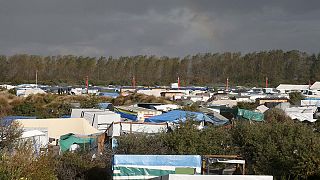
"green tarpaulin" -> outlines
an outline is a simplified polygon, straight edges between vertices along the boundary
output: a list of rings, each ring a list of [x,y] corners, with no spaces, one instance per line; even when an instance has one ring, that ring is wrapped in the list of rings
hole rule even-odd
[[[81,148],[81,149],[85,149],[90,148],[90,146],[95,140],[95,138],[86,136],[84,137],[78,136],[72,133],[71,133],[64,135],[60,136],[60,140],[59,142],[61,151],[63,152],[68,151],[70,147],[73,143],[77,143]]]
[[[263,121],[264,119],[264,114],[262,113],[252,111],[243,109],[238,109],[238,111],[237,115],[240,117],[242,117],[249,120],[259,121]]]

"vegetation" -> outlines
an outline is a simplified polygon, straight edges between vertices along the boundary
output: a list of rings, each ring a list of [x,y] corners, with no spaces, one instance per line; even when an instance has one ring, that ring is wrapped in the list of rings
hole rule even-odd
[[[256,102],[237,102],[237,108],[249,110],[254,110],[260,105]]]
[[[147,95],[135,93],[127,96],[120,96],[116,98],[111,101],[113,105],[117,106],[126,105],[131,105],[137,103],[157,103],[170,104],[173,102],[169,100],[162,97],[149,96]]]
[[[188,106],[189,105],[183,106],[182,110],[189,111],[199,112],[200,110],[199,105],[201,104],[197,103],[192,103],[192,104]]]
[[[294,105],[300,105],[301,99],[302,101],[305,97],[300,93],[302,92],[291,92],[290,94],[289,92],[290,103]]]
[[[318,151],[320,144],[320,134],[314,130],[313,126],[294,121],[288,117],[285,116],[281,110],[269,110],[268,114],[265,122],[255,123],[251,123],[247,121],[236,121],[234,125],[230,128],[210,126],[201,130],[197,129],[192,121],[188,121],[184,124],[180,124],[179,128],[176,128],[171,131],[155,135],[151,135],[131,134],[123,136],[118,139],[118,153],[143,154],[167,154],[198,154],[202,155],[213,154],[239,154],[246,160],[247,164],[246,174],[272,175],[277,179],[308,179],[312,178],[316,179],[320,178],[320,152]]]
[[[2,125],[0,129],[1,138],[0,149],[0,180],[25,179],[46,179],[51,180],[62,179],[60,180],[69,179],[80,179],[78,180],[87,179],[110,179],[111,173],[111,151],[107,151],[102,155],[98,155],[93,159],[91,154],[87,152],[71,153],[65,153],[62,155],[54,155],[49,152],[45,152],[40,154],[36,153],[33,148],[32,142],[20,139],[21,133],[20,125],[14,123],[4,126]]]
[[[224,83],[228,76],[230,85],[248,85],[263,86],[265,77],[268,77],[270,85],[277,85],[280,83],[299,83],[306,84],[309,80],[315,81],[320,79],[319,68],[320,70],[320,55],[317,56],[297,51],[291,51],[285,52],[281,50],[267,51],[255,52],[246,54],[226,52],[227,53],[214,53],[198,54],[181,58],[175,57],[138,56],[122,57],[117,58],[111,57],[99,57],[101,58],[66,55],[68,56],[48,56],[26,55],[0,56],[0,79],[4,82],[18,83],[35,82],[35,71],[38,70],[38,78],[40,82],[48,84],[71,83],[80,84],[84,84],[86,76],[89,76],[90,83],[95,84],[111,84],[130,85],[134,75],[138,85],[166,85],[176,81],[178,74],[182,85],[192,85],[201,84],[203,85]]]

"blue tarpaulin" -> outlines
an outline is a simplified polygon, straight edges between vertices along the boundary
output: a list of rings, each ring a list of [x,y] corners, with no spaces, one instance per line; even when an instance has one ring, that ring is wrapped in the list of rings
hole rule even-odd
[[[17,119],[36,119],[36,117],[34,116],[7,116],[0,119],[0,125],[3,126],[8,126],[12,123],[11,122]]]
[[[100,96],[107,97],[116,98],[120,95],[118,93],[108,92],[100,92],[99,95]]]
[[[166,122],[179,123],[181,120],[181,122],[185,122],[187,119],[191,119],[195,121],[201,122],[203,121],[212,123],[216,125],[222,125],[227,123],[229,121],[223,120],[219,120],[212,118],[204,113],[187,111],[179,110],[174,110],[167,113],[164,113],[160,115],[151,117],[146,119],[145,122],[161,123]]]
[[[114,110],[112,103],[99,103],[98,106],[99,109],[105,109]]]

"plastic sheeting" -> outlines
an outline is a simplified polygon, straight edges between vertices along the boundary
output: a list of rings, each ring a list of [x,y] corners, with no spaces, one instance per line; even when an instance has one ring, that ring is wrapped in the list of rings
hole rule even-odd
[[[154,177],[161,176],[168,174],[175,174],[175,169],[180,167],[185,168],[193,168],[197,171],[195,172],[201,174],[201,156],[197,155],[113,155],[113,179],[145,179]]]
[[[145,122],[150,122],[159,123],[168,122],[175,123],[184,122],[188,119],[191,119],[195,121],[201,122],[203,121],[212,123],[216,125],[222,125],[227,123],[229,121],[225,120],[220,120],[215,118],[211,118],[211,117],[203,113],[197,112],[186,111],[178,110],[174,110],[169,112],[161,115],[151,117],[145,120]]]
[[[115,107],[115,112],[119,114],[120,114],[121,118],[130,119],[128,120],[137,121],[138,119],[138,115],[137,113],[124,110],[116,108]]]
[[[38,130],[32,130],[30,131],[26,131],[22,133],[21,138],[27,138],[37,136],[45,136],[46,134]]]
[[[252,111],[243,109],[238,109],[238,113],[237,115],[244,118],[249,120],[260,121],[264,121],[264,114],[262,113]]]
[[[1,120],[0,123],[1,126],[9,126],[12,122],[13,121],[17,119],[36,119],[36,117],[34,116],[7,116],[0,119]]]
[[[81,137],[74,135],[76,134],[70,133],[69,134],[63,135],[60,138],[59,145],[60,143],[60,148],[62,152],[68,151],[70,147],[73,143],[77,143],[82,148],[86,147],[85,146],[89,147],[91,144],[95,142],[95,138],[91,137]]]

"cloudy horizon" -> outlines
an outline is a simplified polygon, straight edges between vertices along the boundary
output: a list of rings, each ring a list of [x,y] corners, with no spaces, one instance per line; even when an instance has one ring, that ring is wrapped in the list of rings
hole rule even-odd
[[[312,0],[307,1],[299,0],[247,0],[243,1],[231,0],[220,1],[214,0],[178,0],[174,1],[166,0],[157,0],[153,1],[147,0],[126,1],[94,0],[90,1],[82,0],[27,0],[0,0],[0,54],[9,55],[25,53],[29,54],[48,55],[68,54],[88,56],[132,56],[141,54],[163,56],[185,56],[190,54],[212,52],[240,52],[244,53],[257,51],[278,49],[287,50],[298,50],[310,53],[319,53],[320,25],[320,1]]]

